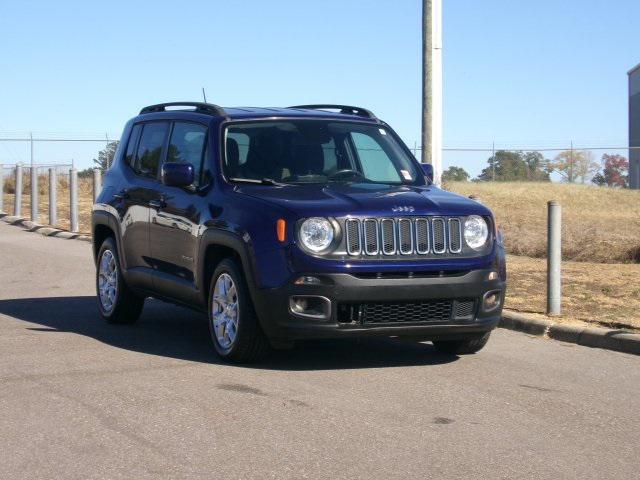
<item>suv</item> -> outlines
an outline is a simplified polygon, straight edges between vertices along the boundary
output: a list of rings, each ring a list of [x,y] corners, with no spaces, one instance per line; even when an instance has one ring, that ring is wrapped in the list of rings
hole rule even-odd
[[[503,246],[491,211],[479,202],[444,191],[432,184],[432,166],[418,163],[408,148],[388,125],[363,108],[340,105],[308,105],[285,108],[225,108],[206,103],[181,102],[148,106],[128,122],[92,213],[93,246],[97,269],[96,280],[100,314],[110,323],[132,323],[138,319],[148,296],[207,312],[212,343],[221,358],[249,362],[272,347],[286,348],[298,339],[379,336],[409,337],[432,341],[438,350],[456,354],[474,353],[483,347],[500,318],[505,291],[506,273]]]

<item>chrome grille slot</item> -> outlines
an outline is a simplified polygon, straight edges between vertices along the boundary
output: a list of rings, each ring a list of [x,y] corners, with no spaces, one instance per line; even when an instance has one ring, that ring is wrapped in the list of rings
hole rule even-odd
[[[347,253],[350,255],[359,255],[361,251],[360,225],[360,221],[356,219],[348,219],[345,221],[346,243]]]
[[[456,218],[450,218],[448,222],[449,224],[449,249],[451,253],[460,253],[462,248],[462,237],[461,224],[460,219]]]
[[[412,224],[411,220],[407,218],[400,218],[398,221],[398,227],[399,249],[400,253],[404,255],[413,254],[413,245]]]
[[[392,255],[396,253],[395,221],[392,219],[385,218],[380,221],[381,236],[382,244],[382,250],[385,255]]]
[[[463,225],[464,217],[435,217],[359,218],[348,217],[344,219],[343,228],[344,237],[342,254],[346,253],[351,256],[376,256],[383,255],[387,257],[433,256],[462,254],[464,250]]]
[[[446,249],[446,245],[445,220],[442,218],[433,218],[432,221],[433,248],[433,252],[437,254],[445,253]]]
[[[363,222],[363,228],[364,248],[366,255],[377,255],[379,250],[378,227],[378,222],[374,219],[365,219]]]
[[[416,252],[421,255],[429,253],[430,244],[429,239],[429,226],[428,219],[424,218],[419,218],[414,221],[414,226],[416,241]]]

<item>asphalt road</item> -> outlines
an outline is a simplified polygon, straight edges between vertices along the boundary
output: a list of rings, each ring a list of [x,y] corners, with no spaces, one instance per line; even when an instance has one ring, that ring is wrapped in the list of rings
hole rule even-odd
[[[133,326],[111,326],[100,322],[94,303],[94,270],[89,243],[43,237],[0,222],[0,479],[54,478],[87,479],[206,478],[210,479],[321,478],[361,478],[508,479],[531,478],[638,479],[640,432],[640,357],[560,343],[503,330],[496,330],[487,348],[475,356],[457,358],[436,353],[430,344],[384,339],[303,343],[291,351],[277,353],[261,364],[243,368],[219,363],[210,347],[204,318],[184,309],[149,300],[140,322]]]

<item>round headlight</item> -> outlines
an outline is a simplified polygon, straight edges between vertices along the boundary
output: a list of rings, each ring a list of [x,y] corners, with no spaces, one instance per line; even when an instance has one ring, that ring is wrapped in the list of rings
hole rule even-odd
[[[468,246],[475,250],[479,250],[486,244],[488,237],[488,226],[486,221],[481,217],[476,215],[472,215],[465,220],[464,227],[464,237]]]
[[[334,229],[331,223],[326,218],[314,217],[306,220],[301,224],[299,234],[300,239],[304,247],[313,252],[321,252],[330,246],[334,238]]]

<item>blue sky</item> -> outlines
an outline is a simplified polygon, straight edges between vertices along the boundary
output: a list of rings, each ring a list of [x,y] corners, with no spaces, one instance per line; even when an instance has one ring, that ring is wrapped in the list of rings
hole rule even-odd
[[[0,2],[0,135],[33,131],[54,136],[118,136],[123,123],[146,104],[175,100],[200,100],[203,85],[210,101],[224,105],[284,106],[297,103],[332,102],[366,106],[391,124],[411,147],[420,137],[421,53],[421,0],[345,0],[303,1],[288,0],[108,2]],[[531,1],[497,0],[444,0],[444,140],[446,146],[485,147],[495,141],[500,145],[565,146],[572,140],[578,145],[626,144],[627,138],[627,71],[640,61],[640,3],[636,0],[599,1],[595,0]],[[36,144],[36,162],[65,162],[73,158],[79,166],[89,166],[99,144]],[[445,164],[460,164],[476,175],[486,160],[486,155],[446,153]],[[0,162],[29,161],[29,152],[25,144],[0,142]]]

